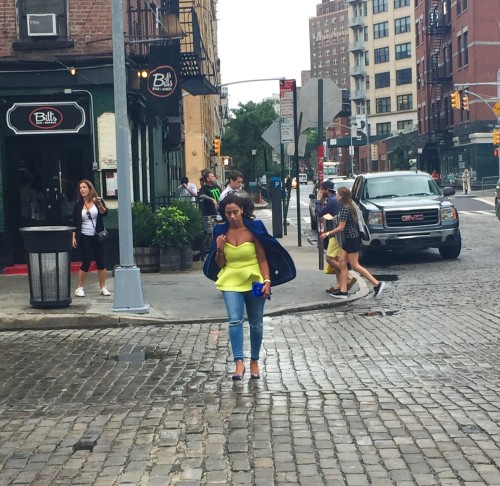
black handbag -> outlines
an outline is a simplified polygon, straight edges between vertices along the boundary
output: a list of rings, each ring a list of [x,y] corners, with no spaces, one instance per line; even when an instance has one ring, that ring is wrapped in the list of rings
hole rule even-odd
[[[99,232],[97,232],[94,224],[92,219],[90,218],[91,223],[94,228],[95,233],[98,239],[98,241],[102,243],[108,239],[109,235],[108,231],[105,229]],[[90,215],[89,209],[87,207],[85,203],[84,202],[85,208],[86,208],[89,215]]]
[[[101,231],[97,233],[96,232],[99,242],[103,242],[107,240],[109,236],[109,234],[107,230],[105,229]]]

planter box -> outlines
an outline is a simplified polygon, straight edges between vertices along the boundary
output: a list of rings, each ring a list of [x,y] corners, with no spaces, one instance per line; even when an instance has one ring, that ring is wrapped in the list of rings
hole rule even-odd
[[[136,265],[140,268],[141,273],[152,273],[160,271],[160,247],[133,247],[134,255],[134,261]]]

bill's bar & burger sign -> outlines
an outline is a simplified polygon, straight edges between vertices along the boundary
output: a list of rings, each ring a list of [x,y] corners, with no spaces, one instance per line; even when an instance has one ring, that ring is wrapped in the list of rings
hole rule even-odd
[[[69,101],[62,102],[14,103],[8,110],[6,116],[7,127],[17,135],[26,135],[56,133],[79,133],[85,125],[86,121],[85,110],[76,102]]]

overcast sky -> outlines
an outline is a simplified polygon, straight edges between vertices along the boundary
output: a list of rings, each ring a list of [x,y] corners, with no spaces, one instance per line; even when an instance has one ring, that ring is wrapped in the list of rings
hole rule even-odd
[[[222,84],[236,81],[284,77],[296,80],[299,87],[301,70],[310,70],[309,47],[309,18],[316,15],[316,6],[322,0],[218,0],[218,46],[221,63]],[[229,108],[236,108],[239,102],[246,103],[250,101],[259,102],[279,91],[279,81],[270,81],[239,84],[229,86]]]

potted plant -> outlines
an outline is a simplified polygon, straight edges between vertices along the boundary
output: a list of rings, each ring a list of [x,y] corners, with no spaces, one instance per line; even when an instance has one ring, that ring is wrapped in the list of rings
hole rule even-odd
[[[134,260],[136,265],[140,268],[143,273],[157,272],[161,269],[159,259],[160,251],[159,247],[153,245],[153,240],[156,232],[155,223],[155,217],[153,211],[149,205],[141,202],[134,202],[132,205],[132,219],[133,241]]]
[[[187,227],[188,241],[187,245],[181,248],[181,270],[191,270],[193,266],[193,249],[198,243],[203,234],[203,230],[200,210],[193,204],[189,201],[183,201],[179,200],[179,201],[174,202],[172,206],[180,210],[189,220]]]
[[[184,215],[180,209],[173,207],[161,207],[156,210],[155,215],[156,230],[153,240],[153,244],[160,247],[160,270],[164,272],[180,271],[180,249],[188,245],[189,241],[189,236],[187,228],[189,221],[188,217]]]

